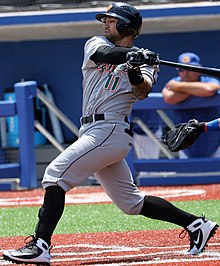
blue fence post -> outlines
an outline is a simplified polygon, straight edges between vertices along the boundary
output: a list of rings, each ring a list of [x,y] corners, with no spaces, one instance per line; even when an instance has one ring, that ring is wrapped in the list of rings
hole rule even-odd
[[[36,166],[35,152],[34,139],[34,116],[33,101],[33,97],[36,96],[37,90],[37,83],[34,81],[25,81],[27,82],[22,82],[14,84],[14,87],[16,95],[16,104],[18,117],[19,137],[19,151],[21,171],[20,184],[22,187],[31,188],[37,187]]]

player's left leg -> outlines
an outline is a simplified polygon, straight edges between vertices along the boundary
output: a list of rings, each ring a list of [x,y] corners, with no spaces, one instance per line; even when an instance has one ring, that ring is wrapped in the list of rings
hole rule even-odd
[[[173,223],[182,227],[189,233],[190,239],[190,247],[189,254],[197,254],[203,251],[208,241],[218,228],[218,225],[214,222],[203,217],[199,217],[178,208],[166,200],[155,196],[147,196],[140,192],[133,182],[129,168],[125,161],[118,162],[95,173],[95,175],[114,203],[124,212],[128,214],[139,214],[149,218]]]
[[[145,195],[138,189],[134,183],[132,176],[125,160],[117,162],[106,167],[94,173],[94,175],[97,179],[108,195],[117,206],[120,210],[121,209],[124,213],[134,215],[139,214],[142,208],[144,200]]]
[[[215,233],[218,227],[218,225],[214,222],[205,218],[204,216],[198,217],[190,213],[184,211],[176,207],[169,202],[161,198],[153,196],[146,196],[144,202],[143,207],[140,213],[142,215],[151,218],[170,222],[178,225],[183,227],[189,234],[190,246],[188,253],[192,255],[196,255],[204,251],[208,241]]]

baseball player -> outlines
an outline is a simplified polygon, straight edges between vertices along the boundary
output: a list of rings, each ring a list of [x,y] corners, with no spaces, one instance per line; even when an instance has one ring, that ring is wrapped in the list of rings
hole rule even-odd
[[[157,54],[148,50],[140,49],[133,46],[133,40],[139,35],[143,19],[137,9],[125,3],[113,3],[108,6],[107,11],[96,15],[96,19],[103,23],[104,36],[95,36],[87,41],[84,48],[84,59],[82,67],[83,77],[83,102],[80,134],[80,138],[53,160],[46,169],[42,182],[45,191],[44,202],[39,210],[38,219],[33,238],[26,245],[17,250],[3,251],[3,258],[14,263],[39,264],[50,265],[50,254],[51,238],[55,228],[63,212],[65,201],[65,193],[76,186],[81,184],[85,179],[93,174],[115,204],[125,213],[131,215],[142,215],[149,218],[161,220],[173,223],[185,228],[190,237],[190,245],[189,254],[197,254],[203,251],[209,239],[217,229],[218,225],[210,220],[186,212],[177,208],[162,198],[144,195],[135,185],[125,159],[133,144],[132,133],[128,118],[133,105],[136,101],[145,99],[148,95],[157,78],[159,60]]]

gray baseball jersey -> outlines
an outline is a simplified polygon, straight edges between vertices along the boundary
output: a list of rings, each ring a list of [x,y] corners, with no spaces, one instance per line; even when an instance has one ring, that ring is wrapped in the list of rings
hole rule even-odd
[[[126,64],[114,65],[101,63],[97,65],[89,58],[102,45],[115,46],[104,37],[100,36],[96,36],[86,41],[84,53],[85,55],[82,68],[83,76],[83,101],[82,114],[86,122],[81,125],[79,139],[71,145],[49,164],[45,172],[42,183],[44,187],[54,185],[58,185],[67,191],[76,186],[81,184],[88,176],[94,175],[112,200],[122,211],[128,214],[139,214],[143,204],[144,196],[135,185],[129,168],[124,158],[126,157],[133,144],[133,139],[130,130],[130,125],[126,118],[130,113],[133,104],[137,101],[128,78]],[[146,66],[142,66],[141,71],[144,76],[152,85],[155,81],[155,72],[153,68]],[[101,119],[95,120],[95,114],[98,114]]]
[[[91,55],[94,54],[99,47],[104,45],[111,46],[115,46],[103,36],[95,36],[87,41],[85,45],[84,52],[84,60],[82,68],[83,76],[83,116],[85,116],[97,113],[103,113],[107,112],[118,113],[128,116],[131,112],[132,106],[137,100],[132,91],[132,87],[128,78],[126,64],[117,65],[106,64],[102,63],[97,66],[90,58]],[[151,67],[145,65],[141,67],[142,73],[151,85],[155,82],[155,69]]]

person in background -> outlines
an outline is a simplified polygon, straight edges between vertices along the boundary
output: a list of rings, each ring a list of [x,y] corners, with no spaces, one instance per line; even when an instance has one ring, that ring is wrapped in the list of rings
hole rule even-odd
[[[211,97],[215,95],[220,87],[220,83],[218,79],[208,76],[204,76],[199,73],[183,69],[177,69],[178,76],[174,77],[168,81],[162,91],[163,97],[165,102],[171,104],[177,104],[187,100],[192,97]],[[212,132],[208,135],[204,133],[195,144],[187,149],[179,153],[180,158],[205,157],[219,157],[219,153],[218,148],[220,144],[220,135],[216,132]],[[195,108],[184,110],[175,110],[175,113],[172,114],[173,118],[175,124],[181,123],[187,121],[192,117],[200,121],[208,121],[213,117],[220,117],[220,107],[208,108],[203,108],[195,109]],[[182,63],[201,66],[200,57],[196,54],[191,52],[186,52],[179,55],[178,60],[179,63]],[[204,150],[204,143],[206,148]]]

